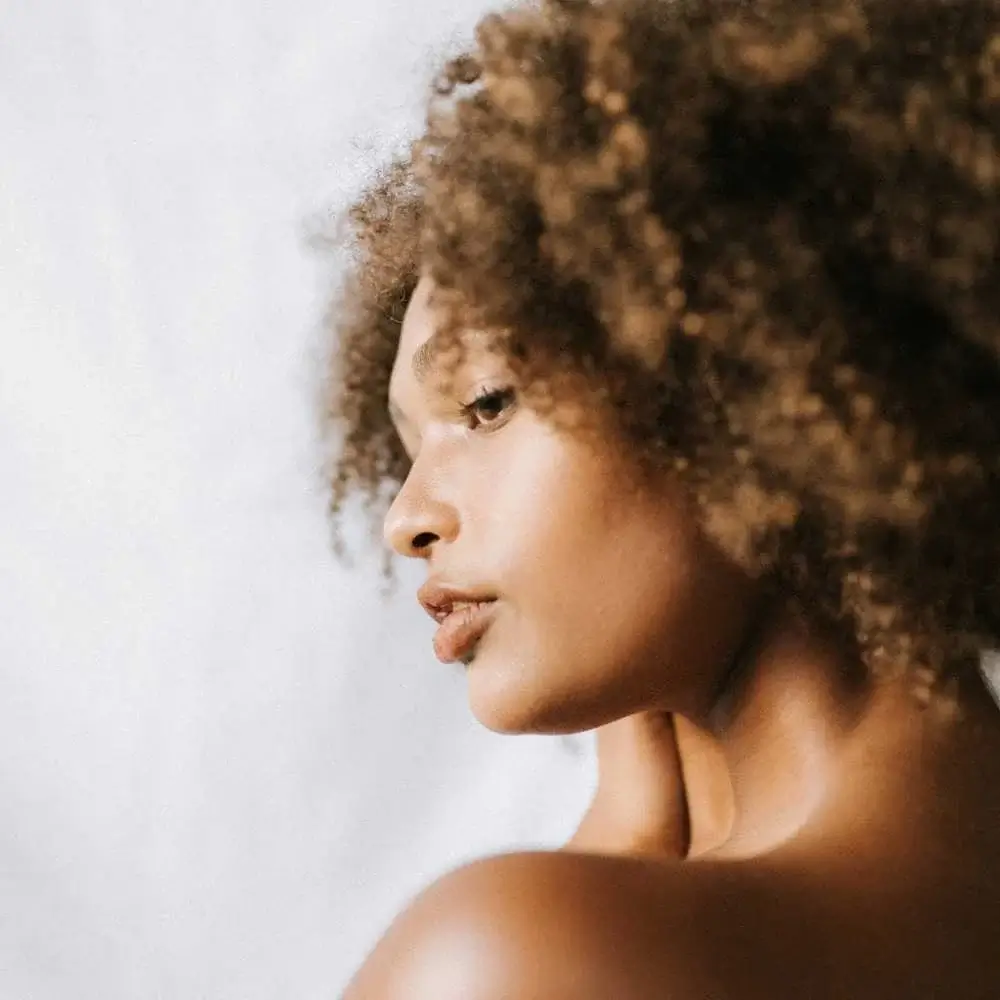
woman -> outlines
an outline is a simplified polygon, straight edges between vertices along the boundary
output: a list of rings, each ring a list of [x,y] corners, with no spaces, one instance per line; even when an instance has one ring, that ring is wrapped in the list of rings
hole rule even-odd
[[[344,438],[331,472],[333,515],[357,488],[381,517],[390,549],[427,563],[421,602],[438,621],[437,656],[464,663],[472,712],[501,733],[598,732],[599,792],[567,849],[490,857],[439,879],[398,917],[347,989],[348,1000],[520,998],[995,997],[1000,995],[1000,713],[978,670],[981,651],[1000,645],[1000,274],[1000,8],[990,0],[675,0],[543,0],[481,21],[475,51],[447,63],[425,134],[352,209],[354,262],[337,298],[326,415]]]

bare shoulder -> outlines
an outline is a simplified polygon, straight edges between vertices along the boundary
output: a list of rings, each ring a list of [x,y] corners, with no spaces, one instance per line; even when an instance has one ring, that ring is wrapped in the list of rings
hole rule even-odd
[[[809,923],[794,912],[794,891],[783,892],[780,885],[744,866],[670,863],[641,858],[527,851],[480,860],[444,876],[422,893],[395,921],[352,982],[343,1000],[524,1000],[536,997],[563,1000],[616,997],[625,1000],[772,995],[774,964],[803,951],[797,945]],[[786,967],[779,983],[800,980],[793,969]]]

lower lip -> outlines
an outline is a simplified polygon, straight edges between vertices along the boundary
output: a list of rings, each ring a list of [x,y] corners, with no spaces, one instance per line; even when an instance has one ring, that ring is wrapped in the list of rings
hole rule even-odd
[[[433,643],[435,655],[443,663],[453,663],[464,659],[470,654],[492,623],[496,610],[496,601],[489,601],[466,607],[453,612],[442,622],[434,636]]]

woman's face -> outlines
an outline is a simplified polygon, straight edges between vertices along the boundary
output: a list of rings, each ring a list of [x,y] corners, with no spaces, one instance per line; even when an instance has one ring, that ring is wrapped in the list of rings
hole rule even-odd
[[[519,403],[502,355],[485,350],[484,337],[469,331],[467,359],[448,394],[439,385],[429,344],[435,329],[429,278],[420,282],[405,316],[390,385],[390,412],[413,465],[385,520],[385,540],[398,554],[426,560],[429,579],[462,591],[496,596],[488,626],[466,667],[470,706],[480,723],[497,732],[565,733],[583,731],[638,711],[659,708],[696,716],[705,706],[742,633],[752,584],[706,541],[680,491],[668,484],[639,490],[627,487],[626,469],[610,436],[594,447],[551,425]],[[462,409],[484,391],[491,393],[473,410]]]

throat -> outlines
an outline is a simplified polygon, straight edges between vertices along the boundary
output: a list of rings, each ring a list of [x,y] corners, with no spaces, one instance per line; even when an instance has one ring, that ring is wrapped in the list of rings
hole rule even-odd
[[[704,856],[719,848],[731,839],[736,819],[735,797],[725,755],[719,742],[708,732],[682,716],[674,715],[674,724],[687,808],[689,841],[686,856],[690,860]]]

